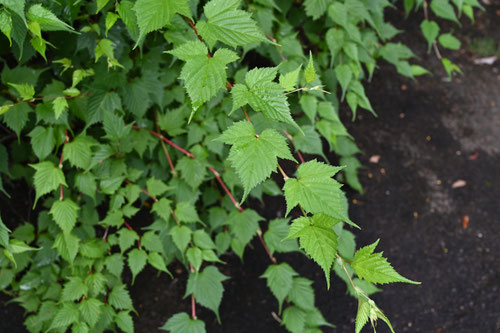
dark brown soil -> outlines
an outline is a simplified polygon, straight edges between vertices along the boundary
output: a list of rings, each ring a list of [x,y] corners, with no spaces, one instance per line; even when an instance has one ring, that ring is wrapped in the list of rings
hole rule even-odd
[[[375,118],[364,112],[353,125],[349,123],[349,130],[365,154],[360,158],[365,166],[360,174],[366,192],[363,196],[349,191],[351,203],[351,218],[364,229],[356,234],[358,245],[363,246],[381,238],[379,247],[402,275],[423,282],[419,286],[396,284],[383,287],[385,292],[374,295],[374,299],[390,318],[397,332],[416,332],[491,333],[500,331],[500,244],[497,239],[500,229],[500,65],[480,66],[472,64],[475,55],[464,52],[444,53],[461,66],[464,74],[449,82],[435,56],[419,52],[427,49],[424,40],[416,31],[420,17],[404,22],[401,15],[395,15],[396,26],[412,30],[401,38],[420,56],[419,63],[433,71],[434,75],[414,82],[400,77],[391,66],[382,65],[366,92],[379,116]],[[268,258],[257,240],[246,252],[243,266],[235,256],[225,257],[228,264],[220,269],[232,278],[225,283],[225,292],[220,311],[223,325],[219,326],[212,312],[199,307],[197,315],[206,322],[208,332],[285,332],[271,314],[277,310],[277,303],[260,277],[268,265]],[[136,320],[136,332],[156,332],[169,316],[177,312],[190,311],[190,301],[182,298],[186,277],[185,271],[179,267],[173,281],[165,275],[158,276],[152,271],[143,272],[136,280],[132,293],[139,316]],[[327,320],[337,325],[337,329],[325,329],[324,332],[353,332],[356,301],[346,294],[344,283],[337,278],[333,281],[332,290],[327,291],[322,273],[317,265],[302,255],[278,255],[278,260],[287,262],[303,275],[315,281],[316,301]],[[478,25],[463,27],[463,39],[487,35],[500,43],[500,3],[494,2],[478,19]],[[0,332],[22,332],[22,311],[13,304],[0,309]],[[283,212],[284,203],[281,199],[266,206],[265,217],[272,218]],[[456,180],[466,180],[465,187],[451,188]],[[368,162],[372,155],[381,155],[377,164]],[[389,332],[381,322],[376,332]],[[466,215],[470,224],[463,224]]]

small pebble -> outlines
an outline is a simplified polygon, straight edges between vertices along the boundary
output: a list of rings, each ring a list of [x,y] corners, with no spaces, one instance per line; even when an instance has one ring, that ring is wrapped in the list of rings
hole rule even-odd
[[[427,136],[426,139],[426,141],[431,141],[431,136]]]

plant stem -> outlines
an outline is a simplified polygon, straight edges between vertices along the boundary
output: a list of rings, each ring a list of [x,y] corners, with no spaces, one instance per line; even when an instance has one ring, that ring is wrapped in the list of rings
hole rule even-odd
[[[301,163],[305,163],[305,161],[300,151],[296,148],[294,143],[293,138],[287,131],[283,129],[283,132],[294,146],[296,149],[297,154]]]
[[[279,170],[282,175],[284,180],[286,181],[288,178],[289,180],[289,178],[282,168],[279,164],[278,162],[277,166]]]
[[[170,140],[166,138],[161,134],[152,130],[148,130],[150,134],[151,134],[159,138],[163,141],[176,149],[191,158],[195,158],[195,156],[193,154],[186,150],[182,148]],[[140,127],[135,125],[132,125],[132,128],[137,130],[144,129]]]
[[[243,209],[235,199],[234,197],[225,184],[221,178],[219,173],[211,166],[208,166],[209,170],[213,173],[220,184],[223,188],[226,193],[229,197],[235,207],[241,212],[243,212]]]
[[[262,235],[262,231],[259,227],[259,229],[257,229],[257,233],[258,237],[268,256],[273,263],[273,264],[277,265],[278,263],[276,259],[271,253],[267,244],[263,238]]]

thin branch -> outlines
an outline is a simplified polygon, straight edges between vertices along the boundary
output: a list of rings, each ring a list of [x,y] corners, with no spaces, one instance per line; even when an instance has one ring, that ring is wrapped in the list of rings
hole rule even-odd
[[[278,263],[276,259],[271,253],[267,244],[263,238],[262,235],[262,231],[259,227],[259,229],[257,229],[257,234],[259,239],[267,254],[270,259],[275,265]]]
[[[177,177],[177,173],[174,166],[171,158],[167,148],[164,141],[162,139],[160,142],[165,155],[169,164],[171,171],[172,177],[176,178]],[[157,113],[155,110],[155,117],[156,129],[158,133],[160,132],[160,128],[158,122]]]
[[[274,37],[268,33],[266,33],[266,35],[274,44],[275,42],[275,46],[282,60],[282,61],[286,62],[287,60],[285,56],[283,54],[279,45]]]
[[[134,231],[134,229],[124,220],[123,222],[124,224],[129,230]],[[140,250],[141,248],[140,235],[136,233],[138,236],[137,245],[138,243],[138,249]]]
[[[288,139],[289,139],[292,144],[293,145],[295,146],[293,139],[293,138],[287,131],[283,129],[283,132]],[[301,163],[305,163],[305,161],[300,151],[295,147],[296,149],[297,154]]]
[[[161,134],[152,130],[145,129],[149,131],[149,133],[159,138],[163,141],[176,149],[186,155],[190,157],[190,158],[194,158],[195,157],[193,154],[186,150],[182,148],[170,140],[166,138]],[[144,129],[140,127],[135,125],[132,125],[132,128],[138,130]]]
[[[208,166],[209,170],[213,173],[220,184],[223,188],[226,193],[229,197],[235,207],[241,212],[243,212],[243,209],[235,199],[231,192],[229,190],[226,186],[222,179],[221,179],[220,175],[212,166]]]
[[[288,178],[289,180],[289,178],[282,168],[279,164],[278,162],[277,166],[279,170],[282,175],[284,180],[286,181]]]

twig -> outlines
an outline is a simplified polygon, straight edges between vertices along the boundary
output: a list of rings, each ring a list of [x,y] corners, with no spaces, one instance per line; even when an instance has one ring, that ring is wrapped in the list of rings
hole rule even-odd
[[[277,42],[277,41],[273,36],[268,33],[266,33],[266,35],[274,44],[275,42],[275,46],[282,60],[282,61],[286,62],[287,60],[285,56],[283,54],[280,47]]]
[[[277,260],[275,258],[271,253],[267,244],[263,238],[262,235],[262,231],[261,229],[257,229],[257,234],[260,241],[266,252],[268,256],[275,265],[277,264]]]
[[[160,141],[160,142],[165,155],[169,164],[171,171],[172,177],[176,178],[177,177],[177,173],[174,166],[171,158],[167,148],[163,140]],[[157,113],[155,110],[155,117],[156,129],[159,134],[160,132],[160,128],[158,122]]]
[[[209,170],[213,173],[220,184],[223,188],[226,193],[229,197],[235,207],[241,212],[243,212],[243,209],[235,199],[231,192],[229,190],[226,186],[222,179],[221,179],[220,175],[212,166],[208,166]]]
[[[133,228],[124,220],[123,222],[126,227],[130,230],[135,232]],[[137,245],[138,243],[138,248],[140,251],[141,247],[140,236],[137,232],[136,234],[138,235]]]
[[[293,138],[287,131],[283,129],[283,132],[290,141],[294,146],[296,149],[297,154],[301,163],[305,163],[305,161],[300,151],[296,148],[294,143]]]
[[[284,180],[286,181],[288,178],[289,180],[289,178],[282,168],[279,164],[279,162],[277,166],[279,170],[282,175]]]
[[[159,138],[163,141],[176,149],[186,155],[190,157],[190,158],[194,158],[195,157],[193,154],[186,150],[182,148],[170,140],[166,138],[161,134],[152,130],[145,129],[149,131],[149,133]],[[135,125],[132,125],[132,128],[138,130],[144,129],[140,127]]]

